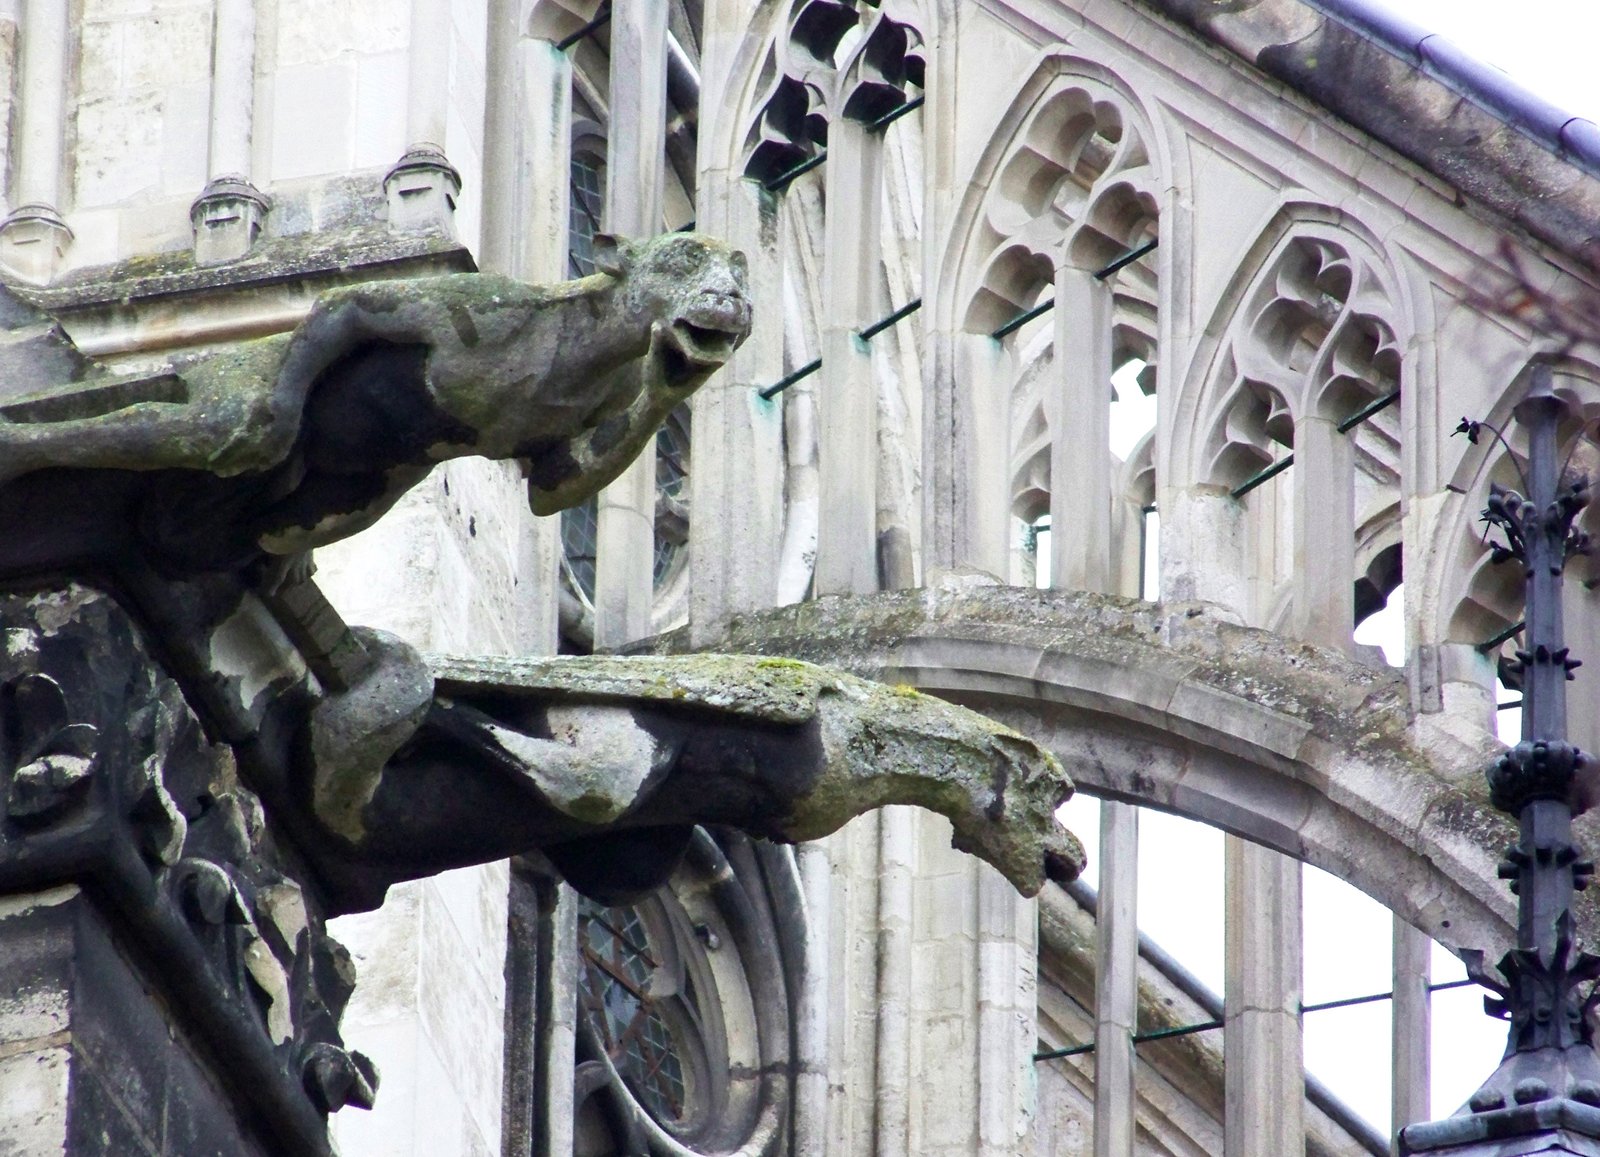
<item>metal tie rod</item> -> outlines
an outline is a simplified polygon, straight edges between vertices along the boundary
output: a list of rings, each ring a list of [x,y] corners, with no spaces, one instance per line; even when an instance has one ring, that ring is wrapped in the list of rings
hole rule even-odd
[[[769,192],[779,192],[800,176],[822,165],[826,159],[827,153],[825,148],[819,150],[817,154],[767,181],[762,187]]]
[[[1337,427],[1338,433],[1348,433],[1397,401],[1401,397],[1398,389],[1369,402],[1355,413],[1338,423]],[[1230,496],[1236,499],[1240,498],[1282,472],[1294,463],[1294,455],[1292,451],[1283,458],[1272,463],[1230,491]]]
[[[820,370],[822,363],[820,357],[799,368],[772,385],[760,391],[759,396],[764,400],[769,400],[792,385]]]
[[[1092,275],[1098,280],[1104,280],[1129,265],[1157,249],[1159,244],[1159,237],[1139,246],[1128,250],[1097,271]],[[1051,299],[1012,318],[989,335],[998,341],[1028,322],[1042,315],[1054,307],[1055,301]]]
[[[859,331],[856,336],[864,341],[869,341],[875,336],[921,308],[922,298],[917,298],[885,317]],[[769,400],[795,383],[820,370],[822,363],[820,358],[806,364],[772,385],[760,391],[760,397],[764,400]]]
[[[827,151],[824,147],[814,156],[777,175],[764,183],[763,188],[769,192],[780,192],[800,176],[820,166],[826,159]],[[868,131],[879,131],[924,104],[925,98],[918,96],[894,108],[866,125]]]
[[[1132,1039],[1135,1045],[1223,1028],[1225,1023],[1221,1018],[1198,1023],[1135,1034]],[[1311,1013],[1378,1002],[1391,999],[1394,995],[1393,991],[1301,1006],[1301,1013]],[[1032,1057],[1035,1062],[1086,1054],[1095,1051],[1095,1041],[1082,1044],[1038,1052]],[[1430,993],[1469,986],[1477,984],[1470,978],[1427,985]]]
[[[609,22],[612,15],[609,5],[606,5],[594,19],[575,32],[555,44],[558,51],[566,51]]]
[[[1519,620],[1490,639],[1476,645],[1475,649],[1482,654],[1486,654],[1494,650],[1522,631],[1525,625],[1524,621]]]

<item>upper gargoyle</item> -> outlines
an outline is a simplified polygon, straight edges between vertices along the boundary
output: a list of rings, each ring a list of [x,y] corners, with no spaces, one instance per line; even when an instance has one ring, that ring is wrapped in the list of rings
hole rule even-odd
[[[613,480],[650,440],[664,418],[726,360],[750,330],[745,257],[707,236],[676,233],[639,244],[597,237],[595,276],[544,287],[479,273],[356,285],[323,294],[295,331],[178,359],[157,373],[123,375],[82,356],[54,321],[0,289],[0,576],[139,556],[170,574],[240,569],[268,556],[296,555],[370,526],[440,461],[470,455],[522,462],[534,511],[545,515],[575,504]]]

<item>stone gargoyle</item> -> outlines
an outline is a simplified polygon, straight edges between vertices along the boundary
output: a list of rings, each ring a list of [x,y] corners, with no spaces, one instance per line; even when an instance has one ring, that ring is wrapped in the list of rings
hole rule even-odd
[[[270,556],[293,556],[369,527],[440,461],[470,455],[522,463],[533,509],[546,515],[580,502],[614,479],[653,437],[663,420],[724,362],[750,330],[744,256],[709,238],[679,233],[639,245],[604,236],[596,240],[598,275],[545,287],[479,273],[360,284],[326,293],[294,331],[176,360],[155,372],[122,374],[83,356],[51,318],[0,292],[0,573],[91,565],[133,555],[169,574],[234,570]]]
[[[343,625],[300,563],[311,549],[366,528],[440,461],[469,454],[522,463],[534,511],[551,514],[597,492],[646,446],[665,417],[726,360],[750,328],[743,256],[708,238],[682,233],[639,244],[601,238],[596,276],[546,288],[475,274],[352,286],[323,295],[295,331],[181,359],[156,373],[122,374],[82,356],[52,318],[0,293],[0,587],[69,581],[105,586],[139,623],[210,735],[232,746],[244,784],[260,796],[272,826],[312,874],[331,914],[376,906],[392,882],[539,850],[574,884],[605,901],[633,895],[668,876],[698,823],[726,824],[785,841],[819,837],[873,806],[916,803],[950,817],[957,844],[987,859],[1025,893],[1080,870],[1082,851],[1053,815],[1072,787],[1054,758],[1023,737],[956,707],[805,664],[722,656],[428,663],[397,638]]]

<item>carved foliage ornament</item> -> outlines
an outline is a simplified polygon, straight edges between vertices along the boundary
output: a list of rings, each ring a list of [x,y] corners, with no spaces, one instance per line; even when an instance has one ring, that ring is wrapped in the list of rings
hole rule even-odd
[[[47,674],[29,672],[0,685],[0,736],[3,740],[5,755],[0,761],[9,783],[4,816],[11,822],[25,828],[47,823],[71,807],[81,794],[96,764],[98,729],[91,724],[70,721],[64,695],[59,684]]]

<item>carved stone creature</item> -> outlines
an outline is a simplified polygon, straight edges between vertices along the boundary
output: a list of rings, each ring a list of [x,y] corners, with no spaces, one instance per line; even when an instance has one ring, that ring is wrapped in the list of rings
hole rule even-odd
[[[318,821],[366,862],[417,875],[539,848],[571,883],[597,899],[617,903],[663,882],[687,847],[695,824],[721,824],[785,842],[821,838],[867,810],[891,804],[916,804],[949,818],[955,846],[986,859],[1026,895],[1037,893],[1047,874],[1066,881],[1082,869],[1083,850],[1053,817],[1073,788],[1056,758],[1010,728],[929,696],[786,658],[725,655],[433,660],[433,677],[403,642],[387,640],[380,665],[352,691],[317,708],[310,721],[311,809]]]
[[[546,514],[577,503],[611,480],[649,443],[662,419],[731,354],[750,328],[743,255],[692,233],[636,244],[600,238],[595,276],[544,288],[478,274],[353,286],[322,296],[295,332],[188,358],[155,375],[123,376],[83,358],[53,321],[0,296],[0,391],[19,381],[53,383],[0,402],[0,583],[55,574],[106,576],[138,615],[209,731],[233,744],[242,777],[304,856],[332,912],[375,906],[393,882],[537,850],[592,896],[615,899],[658,884],[669,874],[698,823],[724,824],[787,841],[820,837],[870,807],[917,803],[950,817],[958,844],[986,858],[1029,894],[1051,874],[1075,876],[1083,856],[1053,814],[1072,786],[1053,757],[1022,737],[952,706],[804,664],[721,656],[579,660],[545,666],[455,668],[443,690],[422,658],[397,638],[345,626],[293,559],[371,524],[439,461],[470,454],[523,462],[533,509]]]
[[[664,418],[726,360],[750,329],[745,257],[711,238],[679,233],[636,244],[609,237],[597,238],[597,275],[551,286],[532,286],[498,276],[465,274],[352,286],[323,295],[296,331],[178,360],[157,374],[121,375],[82,356],[53,321],[0,291],[0,575],[141,556],[167,573],[234,570],[266,555],[295,555],[370,526],[439,462],[468,454],[522,462],[534,511],[548,514],[581,501],[608,483],[647,445]]]

